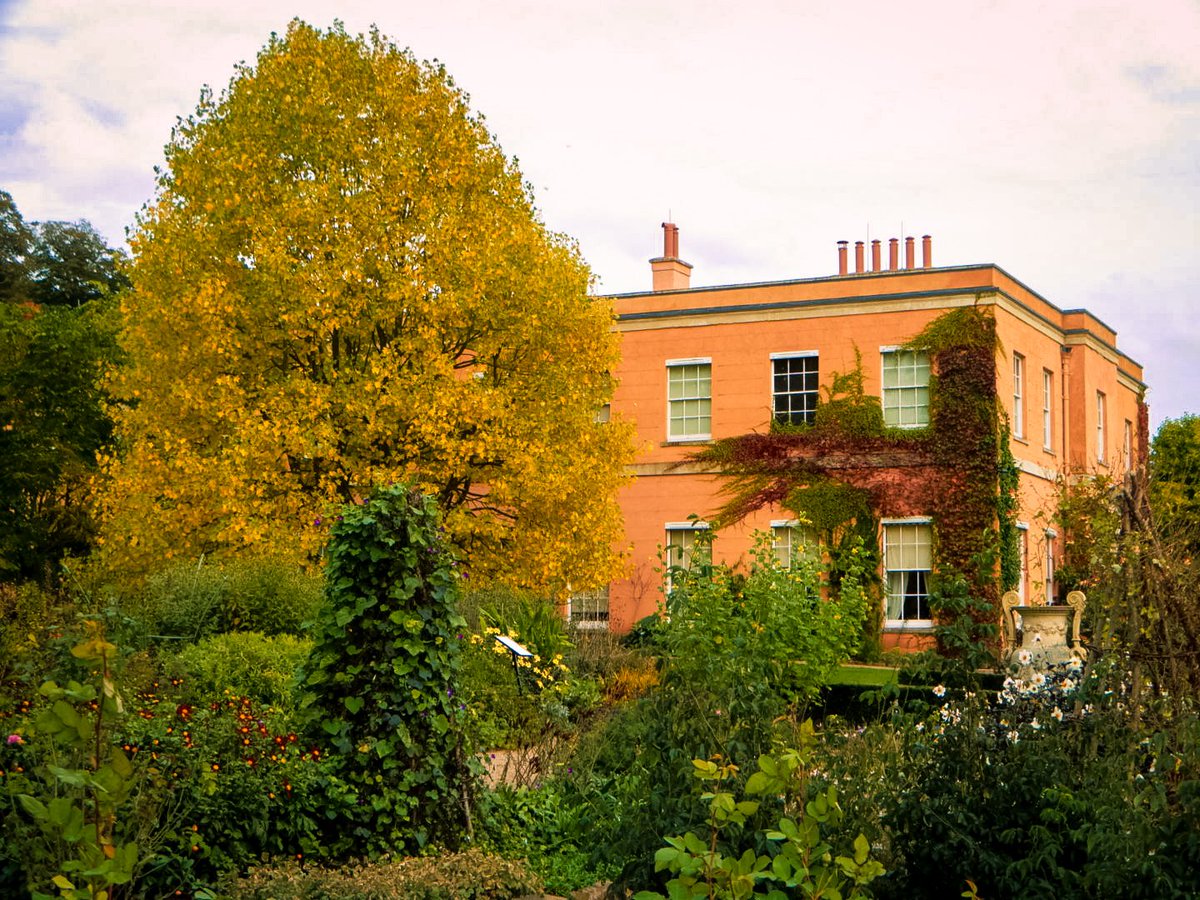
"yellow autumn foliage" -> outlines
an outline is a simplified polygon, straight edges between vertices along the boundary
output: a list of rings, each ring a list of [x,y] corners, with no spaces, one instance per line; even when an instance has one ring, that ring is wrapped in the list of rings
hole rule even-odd
[[[573,242],[544,228],[521,177],[441,66],[417,61],[378,34],[351,37],[339,25],[325,32],[297,21],[263,48],[254,66],[242,66],[223,94],[203,93],[197,111],[175,128],[154,200],[142,211],[131,244],[133,289],[124,297],[122,342],[130,360],[112,384],[120,453],[109,460],[103,552],[113,565],[144,573],[170,557],[259,552],[310,562],[318,558],[337,505],[361,499],[375,485],[410,479],[438,497],[475,574],[554,591],[603,583],[614,573],[621,522],[614,496],[630,456],[630,429],[621,422],[598,424],[596,413],[610,400],[618,351],[609,303],[589,295],[590,273]]]

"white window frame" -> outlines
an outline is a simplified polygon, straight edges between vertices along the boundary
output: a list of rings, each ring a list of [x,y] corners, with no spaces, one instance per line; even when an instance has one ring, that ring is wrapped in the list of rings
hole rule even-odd
[[[1022,605],[1026,605],[1028,592],[1027,588],[1029,569],[1028,565],[1029,559],[1029,524],[1019,521],[1015,524],[1018,531],[1019,573],[1018,594]]]
[[[1048,369],[1043,369],[1043,399],[1042,412],[1043,448],[1048,451],[1053,451],[1053,385],[1054,373]]]
[[[772,546],[777,560],[783,568],[790,568],[794,544],[794,539],[797,533],[809,532],[811,539],[804,538],[804,546],[808,552],[804,555],[819,559],[819,538],[813,526],[795,519],[775,519],[770,522],[772,537]]]
[[[1133,439],[1133,424],[1131,420],[1124,419],[1123,442],[1123,455],[1124,469],[1127,471],[1132,468],[1133,459],[1132,455]]]
[[[927,352],[923,350],[908,350],[898,346],[880,346],[880,398],[885,424],[889,427],[912,429],[928,427],[930,423],[929,380],[932,373],[932,363]],[[924,356],[924,367],[927,371],[924,384],[899,384],[887,387],[887,363],[889,356],[899,359],[901,354],[910,354],[917,359]],[[923,391],[923,403],[903,403],[907,391],[916,392],[915,396],[920,397]],[[905,409],[918,411],[915,422],[903,422]],[[889,411],[895,411],[898,421],[894,423],[888,421]],[[921,409],[925,421],[919,421]]]
[[[1045,537],[1045,577],[1044,590],[1045,602],[1049,605],[1055,604],[1055,581],[1056,571],[1055,544],[1058,534],[1054,529],[1046,529],[1044,533]]]
[[[1025,415],[1024,402],[1025,358],[1022,354],[1014,352],[1012,357],[1013,383],[1013,435],[1020,439],[1025,439]]]
[[[772,421],[782,424],[796,424],[791,421],[791,411],[786,411],[787,420],[781,422],[777,399],[782,396],[790,397],[800,394],[812,394],[811,407],[806,410],[805,422],[811,425],[819,399],[819,375],[820,371],[819,352],[815,350],[807,351],[777,352],[769,354],[770,364]],[[812,391],[777,391],[775,381],[778,376],[775,363],[794,359],[811,359],[816,360],[816,370],[817,384]]]
[[[711,439],[712,408],[712,357],[695,357],[697,358],[671,359],[665,361],[667,402],[666,417],[668,442],[682,442],[703,441]],[[706,396],[700,395],[671,398],[671,369],[707,366],[709,390]],[[709,426],[708,431],[685,434],[673,434],[676,421],[683,422],[693,419],[701,419],[705,416],[689,416],[681,414],[678,418],[673,415],[674,403],[698,402],[708,404],[707,417]]]
[[[568,620],[572,626],[580,630],[605,630],[609,629],[610,611],[610,587],[606,585],[600,588],[586,591],[571,592],[568,597]]]
[[[929,631],[935,626],[931,610],[929,618],[893,618],[888,615],[888,608],[894,596],[891,590],[890,579],[891,570],[887,568],[888,556],[888,526],[923,526],[927,529],[929,546],[929,569],[905,569],[893,570],[899,572],[925,572],[925,603],[928,607],[928,598],[929,580],[932,575],[932,548],[933,538],[931,517],[923,517],[887,518],[881,520],[881,540],[883,564],[884,600],[884,630],[892,632],[899,631]],[[901,613],[903,613],[903,603],[901,599]]]
[[[680,522],[667,522],[664,526],[665,538],[664,549],[666,589],[668,594],[672,588],[670,570],[674,565],[686,569],[690,569],[695,542],[695,534],[702,531],[706,531],[710,528],[709,523],[702,521],[691,520]],[[691,540],[685,544],[676,545],[672,543],[671,538],[673,534],[691,534]],[[672,558],[672,548],[676,546],[680,547],[682,558],[677,561]]]
[[[1097,441],[1096,458],[1098,463],[1106,463],[1106,438],[1107,399],[1104,392],[1097,390],[1096,395],[1096,413],[1097,417],[1096,434]]]

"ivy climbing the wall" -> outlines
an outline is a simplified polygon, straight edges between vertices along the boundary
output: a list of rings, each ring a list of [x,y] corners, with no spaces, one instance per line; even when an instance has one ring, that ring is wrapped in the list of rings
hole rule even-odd
[[[867,395],[861,355],[856,351],[856,369],[834,374],[811,425],[772,426],[770,430],[717,441],[694,454],[688,461],[713,467],[726,476],[724,505],[711,518],[718,526],[738,521],[758,510],[775,507],[789,510],[818,529],[827,548],[835,578],[840,540],[853,533],[874,550],[880,516],[930,516],[935,531],[935,575],[931,599],[970,596],[970,604],[947,604],[946,616],[973,623],[970,640],[990,644],[994,639],[1000,593],[1017,584],[1020,566],[1016,512],[1019,473],[1009,447],[1009,434],[996,389],[999,346],[994,317],[987,306],[957,308],[938,317],[904,346],[928,353],[934,373],[930,386],[930,426],[920,429],[893,429],[884,426],[879,398]],[[963,637],[939,641],[943,650],[956,653]],[[938,591],[939,578],[948,590]]]

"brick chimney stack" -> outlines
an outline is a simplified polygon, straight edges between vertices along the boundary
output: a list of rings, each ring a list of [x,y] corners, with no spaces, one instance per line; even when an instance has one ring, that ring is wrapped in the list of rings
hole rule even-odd
[[[673,223],[663,222],[662,226],[664,233],[664,248],[662,257],[650,259],[652,271],[652,291],[685,290],[689,288],[692,265],[679,259],[678,226]]]

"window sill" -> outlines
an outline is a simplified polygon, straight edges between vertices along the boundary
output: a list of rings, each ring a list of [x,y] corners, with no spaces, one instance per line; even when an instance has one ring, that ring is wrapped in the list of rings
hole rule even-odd
[[[1012,440],[1025,446],[1029,447],[1029,442],[1027,438],[1023,435],[1014,434],[1011,435]]]
[[[888,620],[883,627],[883,633],[927,633],[932,631],[935,623],[931,620],[915,620],[904,622],[905,621]]]
[[[571,619],[571,626],[578,631],[606,631],[610,628],[607,620],[591,619]]]
[[[694,438],[688,438],[668,439],[660,444],[661,447],[682,446],[702,446],[712,443],[712,437],[696,437]]]

